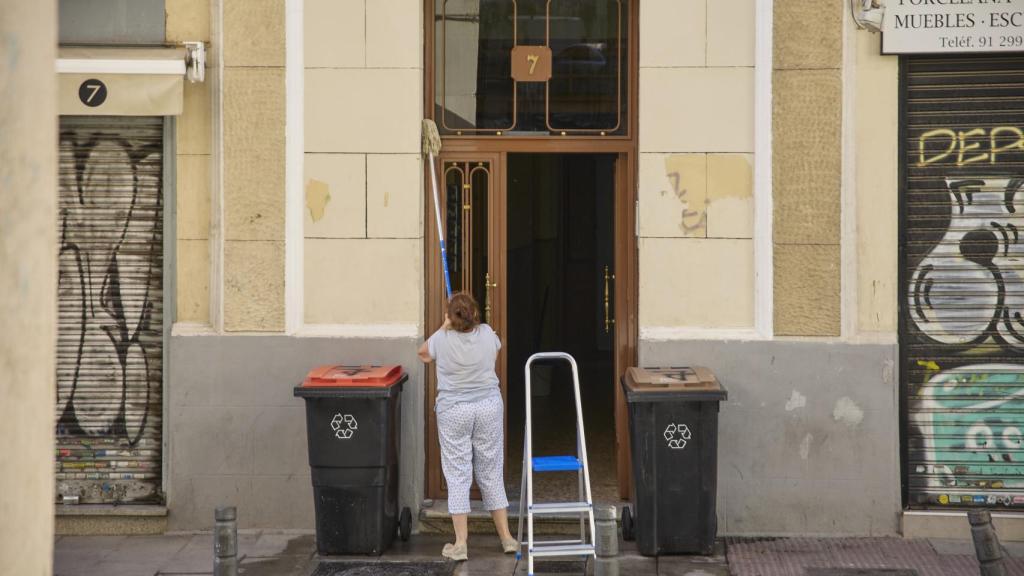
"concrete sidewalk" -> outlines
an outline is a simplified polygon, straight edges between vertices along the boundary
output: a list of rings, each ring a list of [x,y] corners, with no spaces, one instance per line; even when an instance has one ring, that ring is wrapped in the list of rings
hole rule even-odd
[[[897,538],[768,538],[760,539],[727,539],[713,557],[639,557],[634,543],[621,542],[621,553],[616,562],[618,574],[634,576],[975,576],[979,573],[972,542],[959,540],[912,540]],[[244,531],[239,534],[240,575],[253,576],[350,576],[420,574],[463,576],[477,575],[496,576],[525,574],[525,563],[502,553],[496,536],[470,535],[470,561],[453,565],[442,563],[438,552],[449,537],[435,534],[416,535],[408,542],[397,541],[384,557],[319,558],[315,553],[315,540],[311,533],[271,531]],[[61,537],[56,540],[55,574],[61,576],[160,576],[212,574],[213,547],[211,533],[155,536],[107,536]],[[537,563],[536,573],[595,574],[595,560],[584,564],[576,562]],[[1005,544],[1007,555],[1007,574],[1024,576],[1024,544]],[[412,563],[414,570],[397,570],[395,563]]]
[[[56,538],[55,547],[54,576],[164,576],[213,574],[213,540],[211,532],[194,534],[171,534],[155,536],[65,536]],[[239,556],[241,569],[250,576],[276,575],[287,576],[307,576],[315,566],[313,555],[315,548],[314,536],[310,533],[278,531],[239,531]]]
[[[736,576],[978,576],[979,568],[972,541],[961,540],[879,538],[767,538],[763,539],[729,539],[727,543],[729,567]],[[1024,543],[1004,543],[1006,574],[1024,576]]]
[[[213,551],[211,533],[157,536],[65,536],[57,539],[55,547],[55,575],[62,576],[164,576],[212,574]],[[437,534],[415,535],[407,542],[396,541],[390,550],[380,558],[362,556],[325,558],[316,557],[314,536],[308,533],[263,531],[239,533],[240,575],[253,576],[344,576],[344,566],[359,566],[354,572],[361,576],[384,572],[361,564],[369,562],[409,562],[435,566],[441,561],[440,550],[450,537]],[[708,557],[676,557],[648,558],[640,556],[632,543],[622,543],[622,549],[617,561],[619,574],[633,576],[729,576],[724,553]],[[497,537],[472,534],[470,540],[469,561],[454,565],[452,576],[493,576],[525,574],[525,561],[516,561],[513,555],[502,554]],[[594,562],[537,562],[536,574],[555,573],[562,575],[594,573]]]

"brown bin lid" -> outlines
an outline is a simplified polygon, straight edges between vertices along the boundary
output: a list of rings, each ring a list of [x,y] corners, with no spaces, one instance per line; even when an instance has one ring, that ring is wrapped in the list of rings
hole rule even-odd
[[[709,368],[698,366],[691,367],[647,368],[629,367],[625,375],[625,384],[631,391],[640,393],[647,392],[685,391],[702,392],[723,390],[714,374]]]

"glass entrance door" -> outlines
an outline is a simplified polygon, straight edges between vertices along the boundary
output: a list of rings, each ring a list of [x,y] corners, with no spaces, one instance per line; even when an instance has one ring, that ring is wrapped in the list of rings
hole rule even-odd
[[[505,245],[504,190],[499,175],[502,169],[499,155],[475,154],[462,156],[442,155],[435,169],[439,170],[439,201],[447,251],[447,264],[453,292],[467,292],[475,298],[481,308],[481,320],[491,326],[504,343],[507,339],[505,313],[505,259],[501,257]],[[443,321],[446,301],[436,229],[436,219],[431,218],[427,229],[428,294],[426,331],[428,335],[438,328]],[[432,366],[427,371],[427,417],[429,438],[427,444],[427,492],[443,498],[446,494],[446,487],[440,465],[440,456],[433,403],[436,396],[436,377]],[[507,387],[505,350],[499,353],[497,370],[504,396]]]

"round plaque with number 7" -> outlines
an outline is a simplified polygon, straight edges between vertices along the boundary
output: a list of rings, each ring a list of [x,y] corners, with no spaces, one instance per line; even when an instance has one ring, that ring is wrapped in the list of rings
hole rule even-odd
[[[97,79],[88,79],[81,84],[78,92],[81,102],[87,106],[92,107],[97,107],[103,104],[107,97],[107,87],[103,82]]]

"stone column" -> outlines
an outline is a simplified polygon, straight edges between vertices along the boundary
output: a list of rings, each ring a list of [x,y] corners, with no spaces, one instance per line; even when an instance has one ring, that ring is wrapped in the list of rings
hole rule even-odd
[[[841,230],[843,67],[843,17],[849,8],[847,0],[778,0],[774,3],[773,144],[774,263],[774,331],[777,336],[837,337],[841,335]]]
[[[56,0],[0,0],[0,463],[0,558],[9,574],[49,574],[52,570],[54,509],[54,447],[57,226],[57,80],[55,70],[57,39]]]

